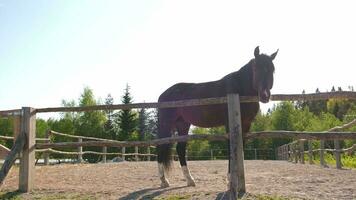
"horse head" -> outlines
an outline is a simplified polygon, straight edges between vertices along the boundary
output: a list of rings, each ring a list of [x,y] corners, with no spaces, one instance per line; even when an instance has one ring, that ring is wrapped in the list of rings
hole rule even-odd
[[[258,92],[259,101],[265,103],[269,102],[270,96],[271,95],[270,91],[273,85],[274,64],[272,62],[276,56],[278,52],[278,50],[270,56],[265,54],[260,54],[259,49],[258,45],[254,51],[255,60],[254,58],[252,63],[253,79],[253,85],[254,89]]]

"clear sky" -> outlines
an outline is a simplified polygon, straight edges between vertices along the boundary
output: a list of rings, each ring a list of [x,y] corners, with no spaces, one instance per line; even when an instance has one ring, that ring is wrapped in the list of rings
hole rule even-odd
[[[258,44],[262,53],[270,54],[279,48],[279,52],[275,60],[275,82],[272,93],[300,93],[304,89],[308,92],[314,92],[317,87],[322,91],[330,90],[333,85],[345,88],[350,85],[356,87],[356,60],[354,55],[356,47],[355,1],[320,1],[316,0],[280,1],[197,1],[187,0],[173,1],[143,0],[111,1],[99,0],[95,1],[45,0],[32,1],[0,0],[0,110],[19,108],[23,106],[40,107],[60,106],[62,100],[78,99],[85,86],[92,88],[96,97],[103,99],[111,92],[116,104],[120,102],[120,98],[127,82],[131,87],[131,91],[135,102],[154,102],[165,89],[177,82],[202,82],[219,79],[230,72],[237,70],[253,58],[253,50]]]

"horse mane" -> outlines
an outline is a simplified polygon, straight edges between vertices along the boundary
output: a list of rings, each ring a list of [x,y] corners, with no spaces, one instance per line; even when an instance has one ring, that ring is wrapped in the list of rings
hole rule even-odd
[[[252,95],[250,96],[257,94],[257,91],[253,88],[252,81],[253,72],[252,71],[252,66],[255,61],[255,59],[251,59],[251,60],[237,71],[231,73],[223,77],[221,80],[224,81],[227,88],[227,93],[238,93],[241,95]]]

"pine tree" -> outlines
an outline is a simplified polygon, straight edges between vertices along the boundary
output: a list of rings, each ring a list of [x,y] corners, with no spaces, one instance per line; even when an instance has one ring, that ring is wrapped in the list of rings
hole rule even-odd
[[[332,86],[331,92],[335,92],[336,91],[334,86]]]
[[[144,140],[146,138],[146,134],[148,129],[147,123],[148,117],[148,113],[147,113],[145,108],[141,108],[143,109],[140,109],[139,113],[138,122],[138,129],[140,140]]]
[[[124,109],[126,110],[121,110],[118,114],[116,121],[116,123],[118,126],[118,139],[122,141],[129,140],[130,138],[134,138],[134,134],[137,128],[137,116],[136,112],[135,112],[130,109]],[[128,84],[127,83],[125,90],[124,89],[124,94],[121,99],[122,104],[131,104],[133,101],[130,92],[130,88]]]

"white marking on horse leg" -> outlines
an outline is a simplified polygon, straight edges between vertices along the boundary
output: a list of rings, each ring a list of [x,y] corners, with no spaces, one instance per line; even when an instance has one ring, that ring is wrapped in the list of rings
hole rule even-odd
[[[169,187],[169,185],[170,185],[168,181],[165,177],[164,170],[165,172],[164,167],[162,163],[158,163],[158,167],[159,177],[161,181],[161,186],[162,188]]]
[[[187,166],[183,166],[181,167],[182,169],[183,175],[185,176],[187,183],[188,186],[196,186],[194,178],[192,177],[189,170]]]

